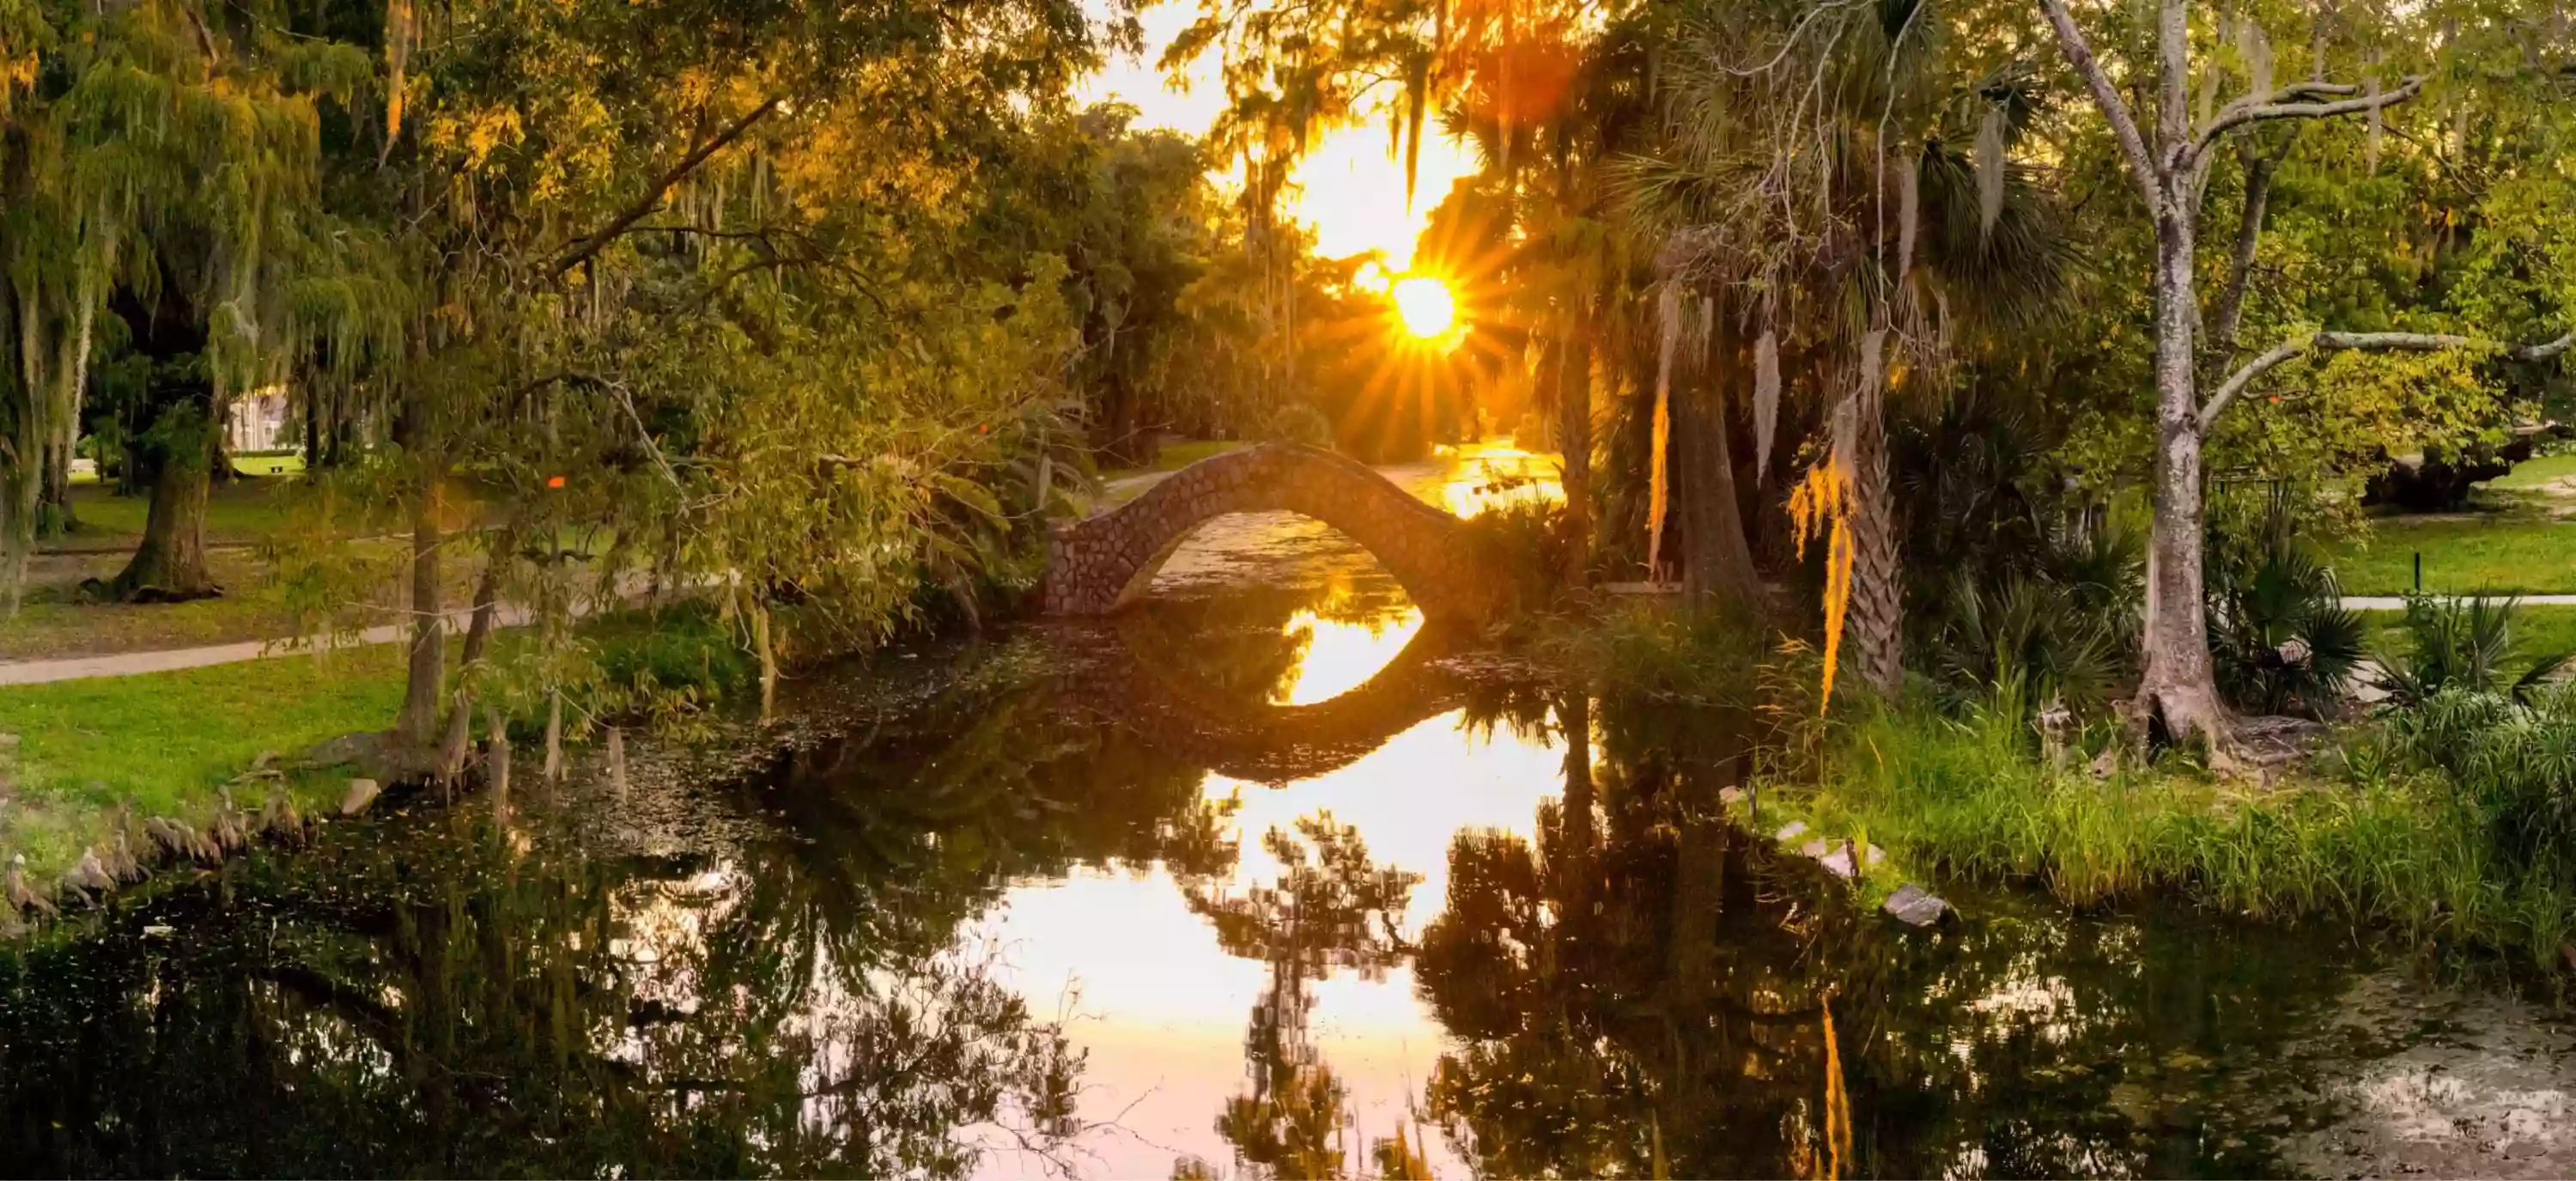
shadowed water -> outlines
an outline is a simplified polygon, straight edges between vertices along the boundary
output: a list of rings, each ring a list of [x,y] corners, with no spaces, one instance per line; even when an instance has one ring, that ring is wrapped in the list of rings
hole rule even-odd
[[[1724,821],[1716,796],[1746,771],[1751,719],[1594,701],[1507,668],[1423,623],[1368,559],[1325,531],[1250,516],[1209,531],[1140,610],[1098,625],[1046,627],[802,679],[789,696],[793,725],[700,751],[649,751],[625,793],[586,777],[565,788],[329,826],[310,849],[244,858],[0,957],[0,1170],[13,1174],[1365,1175],[1984,1176],[2569,1172],[2571,1028],[2489,973],[2437,970],[2353,931],[2251,925],[2175,906],[2077,915],[2029,896],[1948,886],[1965,917],[1922,933],[1860,908],[1821,870]],[[1435,466],[1405,476],[1426,497],[1487,481]]]

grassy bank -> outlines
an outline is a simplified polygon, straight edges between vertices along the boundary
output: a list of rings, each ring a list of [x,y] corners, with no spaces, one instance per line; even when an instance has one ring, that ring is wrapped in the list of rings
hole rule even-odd
[[[112,809],[128,801],[138,816],[165,816],[200,825],[219,802],[218,789],[266,751],[292,752],[345,733],[383,728],[400,703],[403,682],[401,645],[384,645],[317,656],[302,655],[171,672],[8,687],[0,692],[0,732],[18,737],[5,803],[0,805],[0,859],[24,853],[32,880],[49,881],[78,858],[83,848],[108,836]],[[340,782],[309,780],[297,785],[299,808],[336,803]],[[236,798],[238,806],[256,810],[263,798]]]
[[[1900,711],[1851,723],[1814,780],[1765,787],[1766,821],[1775,806],[1835,835],[1863,832],[1909,866],[1984,879],[2035,882],[2070,904],[2089,905],[2158,890],[2176,891],[2204,904],[2258,917],[2330,916],[2551,962],[2576,931],[2576,894],[2542,877],[2521,875],[2493,849],[2485,816],[2440,774],[2309,774],[2269,787],[2222,785],[2188,773],[2151,768],[2098,779],[2081,768],[2055,770],[2035,758],[2019,725],[1958,721]]]
[[[1816,654],[1798,643],[1764,642],[1745,627],[1657,606],[1625,605],[1558,625],[1538,645],[1553,664],[1609,702],[1665,729],[1747,732],[1743,722],[1711,723],[1721,712],[1751,720],[1759,832],[1802,819],[1816,838],[1864,840],[1892,854],[1863,887],[1872,898],[1906,879],[1930,882],[1946,876],[2033,884],[2078,907],[2161,891],[2256,917],[2327,916],[2553,963],[2576,934],[2576,889],[2548,857],[2516,861],[2500,833],[2495,786],[2465,780],[2479,736],[2397,742],[2395,726],[2375,719],[2341,726],[2321,754],[2266,783],[2214,779],[2180,756],[2098,778],[2081,752],[2050,764],[2023,712],[2009,706],[1960,718],[1933,711],[1923,691],[1898,708],[1878,707],[1844,686],[1828,719],[1816,715]],[[2116,727],[2097,720],[2085,744],[2116,742]],[[2546,630],[2576,621],[2532,616]],[[2525,645],[2556,643],[2554,635],[2529,635]]]
[[[221,788],[266,752],[290,755],[342,734],[384,730],[394,719],[403,694],[405,645],[395,643],[166,672],[0,688],[0,732],[17,738],[0,775],[0,864],[15,853],[26,856],[30,881],[49,883],[92,845],[112,838],[115,809],[125,804],[135,816],[164,816],[201,826],[218,806]],[[668,724],[755,689],[758,666],[732,633],[705,609],[686,606],[656,615],[636,610],[587,620],[576,631],[587,657],[580,680],[565,691],[577,717],[639,715]],[[346,772],[288,779],[299,810],[335,807],[348,780]],[[499,632],[488,668],[507,679],[531,666],[526,632]],[[542,734],[542,713],[532,705],[522,711],[523,738]],[[237,791],[235,805],[255,812],[266,800],[261,788]]]

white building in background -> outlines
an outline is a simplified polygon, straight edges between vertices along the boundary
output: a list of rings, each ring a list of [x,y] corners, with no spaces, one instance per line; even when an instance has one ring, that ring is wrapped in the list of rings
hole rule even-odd
[[[234,454],[295,448],[301,446],[301,440],[289,437],[285,430],[288,401],[286,387],[278,383],[237,399],[231,408],[227,433],[229,449]]]

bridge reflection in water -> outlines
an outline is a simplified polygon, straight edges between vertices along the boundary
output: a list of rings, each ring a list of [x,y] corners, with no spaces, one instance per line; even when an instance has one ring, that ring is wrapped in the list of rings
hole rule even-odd
[[[1324,1131],[1354,1139],[1346,1168],[1362,1166],[1368,1140],[1422,1133],[1414,1119],[1443,1043],[1411,968],[1411,950],[1450,897],[1449,844],[1461,830],[1533,837],[1543,806],[1560,792],[1565,758],[1544,704],[1527,685],[1480,683],[1449,665],[1467,638],[1424,617],[1381,573],[1342,566],[1323,585],[1159,596],[1109,621],[1051,627],[1059,650],[1078,653],[1068,698],[1162,756],[1204,771],[1198,797],[1212,810],[1231,855],[1193,875],[1160,865],[1135,874],[1083,873],[1013,888],[982,932],[1013,951],[1009,979],[1043,1011],[1049,998],[1066,996],[1099,1110],[1116,1109],[1123,1132],[1094,1142],[1107,1175],[1168,1174],[1176,1151],[1227,1166],[1238,1153],[1299,1175],[1300,1129],[1320,1116]],[[1431,1159],[1462,1168],[1432,1133]]]

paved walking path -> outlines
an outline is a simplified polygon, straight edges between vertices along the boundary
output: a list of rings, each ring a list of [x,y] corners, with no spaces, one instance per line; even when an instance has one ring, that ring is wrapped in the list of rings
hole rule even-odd
[[[143,674],[305,654],[327,642],[343,646],[407,642],[412,634],[409,621],[367,628],[350,637],[310,637],[303,641],[285,638],[175,649],[79,656],[0,663],[0,686]],[[631,573],[619,581],[619,605],[628,605],[656,594],[650,578]],[[494,607],[494,627],[518,627],[530,622],[534,614],[520,605],[501,603]],[[444,612],[449,636],[461,635],[470,624],[473,608],[466,604]],[[575,618],[591,614],[599,604],[585,598],[572,605]],[[717,580],[711,578],[695,585],[717,585]]]
[[[332,638],[314,637],[303,643],[287,640],[254,641],[176,649],[121,653],[0,663],[0,686],[143,674],[305,654]],[[408,622],[368,628],[356,634],[354,644],[371,645],[408,641],[412,632]],[[513,627],[526,623],[531,615],[525,608],[505,604],[495,607],[494,626]],[[471,607],[447,612],[449,634],[459,634],[470,621]]]

